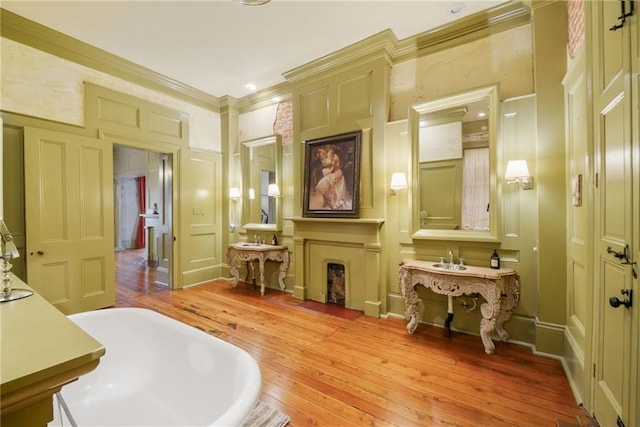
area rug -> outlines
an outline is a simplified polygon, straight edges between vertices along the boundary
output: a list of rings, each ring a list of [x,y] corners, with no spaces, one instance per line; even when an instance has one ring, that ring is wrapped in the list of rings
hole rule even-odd
[[[259,401],[249,415],[242,424],[242,427],[284,427],[290,422],[290,417],[264,403]]]

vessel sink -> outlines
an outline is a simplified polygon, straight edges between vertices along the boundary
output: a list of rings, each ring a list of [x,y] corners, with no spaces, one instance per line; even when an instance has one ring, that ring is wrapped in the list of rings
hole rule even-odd
[[[438,264],[433,264],[433,267],[441,269],[456,271],[459,271],[466,270],[466,267],[458,264],[448,264],[436,263]]]

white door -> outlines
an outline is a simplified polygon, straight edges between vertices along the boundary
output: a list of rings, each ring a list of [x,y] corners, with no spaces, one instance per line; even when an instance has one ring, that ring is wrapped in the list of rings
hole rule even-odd
[[[113,174],[112,145],[107,141],[39,129],[25,128],[25,193],[27,238],[26,247],[27,274],[30,286],[66,314],[106,307],[115,304],[114,257],[113,249],[114,231],[112,180]]]
[[[156,280],[158,282],[172,287],[172,262],[173,240],[172,213],[172,188],[173,184],[172,157],[170,154],[160,154],[160,161],[159,169],[160,181],[160,193],[161,201],[159,215],[160,224],[159,231],[156,237],[157,242],[158,264]]]

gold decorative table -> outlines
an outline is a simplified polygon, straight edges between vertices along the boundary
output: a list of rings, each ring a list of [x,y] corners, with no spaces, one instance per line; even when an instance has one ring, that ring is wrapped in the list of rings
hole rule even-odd
[[[239,280],[239,268],[240,262],[244,262],[247,266],[247,274],[245,281],[248,277],[250,267],[255,283],[255,273],[252,261],[256,260],[259,262],[260,280],[260,289],[261,295],[264,295],[265,284],[264,281],[264,265],[265,261],[270,260],[280,262],[280,266],[278,276],[278,282],[281,289],[284,290],[285,286],[284,280],[286,276],[289,265],[289,254],[287,246],[249,243],[236,243],[228,245],[227,256],[227,263],[229,266],[230,272],[233,277],[233,287],[236,287]]]
[[[416,285],[420,284],[436,293],[451,296],[479,294],[486,300],[480,307],[482,318],[480,325],[480,335],[487,354],[494,353],[495,346],[490,337],[490,333],[495,329],[501,341],[507,341],[510,335],[504,329],[502,324],[511,317],[512,311],[519,301],[519,283],[516,271],[507,268],[493,269],[466,265],[464,270],[449,269],[439,267],[434,262],[405,259],[401,263],[399,269],[399,278],[401,290],[405,300],[406,310],[406,316],[409,321],[407,328],[409,334],[415,333],[420,317],[418,306],[419,297],[416,291]]]

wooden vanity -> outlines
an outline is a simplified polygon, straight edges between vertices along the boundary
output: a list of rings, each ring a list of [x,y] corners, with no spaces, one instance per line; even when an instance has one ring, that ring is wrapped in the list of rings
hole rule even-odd
[[[508,268],[494,269],[466,265],[464,270],[446,269],[436,267],[436,263],[432,261],[422,261],[411,259],[404,259],[401,263],[399,269],[399,278],[401,290],[405,300],[406,310],[406,316],[409,321],[407,328],[409,334],[414,334],[421,316],[418,307],[419,298],[416,289],[416,285],[420,284],[436,293],[451,296],[479,294],[486,300],[480,307],[482,318],[480,325],[480,335],[487,354],[493,354],[495,346],[491,339],[490,335],[494,328],[502,342],[508,340],[509,334],[503,329],[503,323],[511,317],[512,311],[519,299],[519,283],[516,271]]]
[[[44,426],[53,419],[53,395],[65,385],[96,368],[105,351],[105,347],[73,323],[62,313],[37,293],[28,297],[0,304],[0,330],[1,338],[0,361],[0,401],[1,425],[5,427],[18,426]],[[13,281],[13,288],[31,289],[14,276]]]

